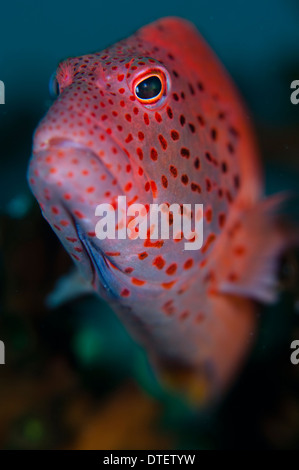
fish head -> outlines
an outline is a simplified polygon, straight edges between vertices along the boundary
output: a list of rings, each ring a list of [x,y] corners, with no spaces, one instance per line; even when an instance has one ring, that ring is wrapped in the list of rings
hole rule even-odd
[[[238,103],[233,86],[212,52],[192,25],[183,20],[167,18],[145,27],[132,36],[101,52],[65,60],[58,67],[55,80],[60,94],[39,125],[34,135],[33,154],[29,170],[29,182],[46,218],[84,275],[104,297],[130,296],[133,289],[172,288],[180,278],[192,275],[192,271],[204,265],[211,246],[217,239],[223,228],[231,206],[255,168],[243,154],[250,151],[246,132],[242,142],[244,125]],[[152,227],[148,221],[146,240],[138,238],[135,226],[131,228],[129,237],[99,239],[96,235],[97,221],[96,206],[105,204],[117,212],[120,197],[126,197],[127,205],[142,204],[147,210],[151,204],[178,205],[183,217],[204,220],[203,238],[206,242],[202,248],[191,251],[185,250],[181,239],[151,240]],[[128,226],[132,219],[125,219],[123,208],[120,219],[114,220],[116,232]],[[204,204],[196,214],[193,210],[194,204]],[[183,205],[190,205],[191,209],[184,212]],[[243,183],[245,168],[247,177]]]

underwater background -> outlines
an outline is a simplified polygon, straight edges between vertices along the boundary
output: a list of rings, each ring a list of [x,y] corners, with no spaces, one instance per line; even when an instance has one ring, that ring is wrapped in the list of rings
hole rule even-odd
[[[298,255],[291,252],[286,274],[282,273],[285,289],[277,306],[261,307],[258,337],[247,363],[229,393],[218,407],[204,412],[194,411],[181,399],[166,392],[155,379],[143,350],[131,339],[106,303],[91,295],[49,308],[47,301],[57,281],[70,270],[72,263],[49,226],[42,217],[37,203],[29,191],[26,178],[33,131],[51,103],[48,88],[49,79],[61,59],[100,50],[130,35],[140,27],[162,16],[177,15],[192,21],[225,65],[243,95],[252,114],[261,150],[267,194],[299,189],[299,107],[290,103],[290,83],[299,78],[299,2],[295,0],[254,0],[244,3],[237,0],[157,1],[106,2],[86,0],[39,2],[30,0],[6,2],[0,6],[0,79],[5,83],[5,104],[0,107],[0,338],[5,343],[6,365],[0,365],[0,449],[154,449],[253,448],[272,449],[299,448],[299,367],[290,362],[290,343],[299,337],[299,302]],[[299,209],[294,207],[294,217],[299,218]]]

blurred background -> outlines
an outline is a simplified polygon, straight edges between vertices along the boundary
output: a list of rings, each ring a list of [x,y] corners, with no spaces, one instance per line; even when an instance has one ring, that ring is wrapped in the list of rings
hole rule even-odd
[[[286,189],[299,189],[299,107],[290,103],[290,83],[299,78],[299,3],[295,0],[252,0],[246,3],[235,0],[167,0],[102,2],[93,0],[40,2],[29,0],[1,3],[0,54],[0,78],[5,84],[6,104],[0,106],[0,337],[6,348],[6,365],[0,365],[0,449],[146,449],[261,448],[266,449],[299,448],[299,367],[290,363],[290,343],[299,337],[299,293],[296,254],[290,254],[290,262],[281,268],[286,287],[277,306],[261,308],[258,338],[248,361],[228,395],[216,409],[199,412],[192,409],[182,400],[167,393],[157,382],[143,352],[128,335],[107,305],[92,294],[49,309],[46,299],[59,279],[70,270],[71,262],[42,216],[27,186],[26,176],[33,131],[50,104],[48,81],[61,59],[99,50],[131,34],[141,26],[162,16],[177,15],[193,21],[226,66],[246,100],[255,124],[263,158],[267,194]]]

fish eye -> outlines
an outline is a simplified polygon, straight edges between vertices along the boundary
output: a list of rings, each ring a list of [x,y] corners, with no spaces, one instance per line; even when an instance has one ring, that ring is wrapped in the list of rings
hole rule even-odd
[[[59,84],[56,77],[56,72],[54,72],[51,76],[49,82],[49,92],[52,99],[55,99],[60,93],[60,89]]]
[[[135,86],[134,92],[136,96],[139,101],[145,104],[154,104],[163,96],[164,92],[164,86],[162,78],[156,73],[149,76],[139,81]]]

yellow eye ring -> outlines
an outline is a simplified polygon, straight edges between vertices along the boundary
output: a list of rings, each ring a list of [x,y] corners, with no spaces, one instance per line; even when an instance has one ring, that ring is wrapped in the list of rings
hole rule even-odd
[[[142,77],[142,78],[138,80],[134,87],[134,92],[136,97],[141,103],[150,105],[156,103],[164,96],[165,92],[165,78],[163,74],[155,71]]]

